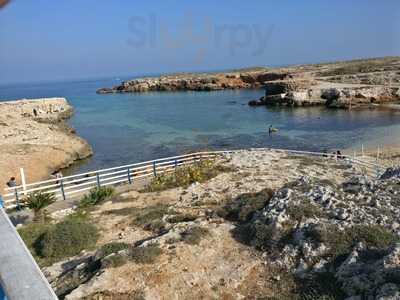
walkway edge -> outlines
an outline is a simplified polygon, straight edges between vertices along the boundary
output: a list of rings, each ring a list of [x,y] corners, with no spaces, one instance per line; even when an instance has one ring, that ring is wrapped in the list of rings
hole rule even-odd
[[[17,231],[9,219],[4,209],[0,209],[0,284],[5,292],[8,300],[30,300],[34,299],[49,300],[53,300],[58,299],[47,280],[36,263],[34,259],[22,240]]]

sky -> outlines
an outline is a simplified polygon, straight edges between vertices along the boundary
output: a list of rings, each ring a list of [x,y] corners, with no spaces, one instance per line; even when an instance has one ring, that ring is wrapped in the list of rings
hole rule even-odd
[[[250,1],[236,0],[205,0],[201,1],[167,0],[138,1],[132,0],[15,0],[0,11],[0,83],[118,77],[187,71],[223,70],[251,66],[275,66],[393,55],[400,55],[400,0],[395,0],[324,0],[290,1],[254,0]]]

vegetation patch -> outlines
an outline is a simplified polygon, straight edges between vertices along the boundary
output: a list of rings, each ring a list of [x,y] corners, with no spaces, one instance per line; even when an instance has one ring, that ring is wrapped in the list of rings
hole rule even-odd
[[[103,292],[95,293],[82,298],[82,300],[145,300],[145,293],[142,291],[137,291],[126,293],[121,293],[106,291]]]
[[[215,164],[213,160],[203,160],[196,163],[190,166],[178,167],[173,173],[163,174],[155,177],[144,190],[144,192],[153,192],[162,191],[178,187],[187,187],[193,183],[198,182],[204,182],[214,177],[223,172],[228,172],[232,171],[231,169],[220,165]]]
[[[82,250],[90,248],[94,246],[98,237],[98,233],[95,226],[85,221],[67,218],[67,219],[49,228],[40,239],[39,243],[40,255],[43,257],[56,260],[61,260],[61,259],[79,254]]]
[[[396,62],[396,58],[387,57],[382,59],[358,60],[344,63],[344,64],[332,69],[325,71],[319,73],[319,76],[332,76],[352,74],[361,73],[366,73],[380,71],[385,67],[392,62]]]
[[[256,212],[262,209],[266,206],[273,195],[273,191],[267,188],[259,192],[255,193],[242,194],[236,198],[226,203],[221,207],[217,211],[218,216],[230,221],[243,223],[250,221],[254,214]]]
[[[240,224],[233,229],[232,233],[234,238],[238,241],[249,246],[251,246],[258,250],[272,252],[276,250],[280,242],[280,235],[271,225],[260,222],[256,222],[252,223]]]
[[[196,215],[189,214],[183,213],[185,214],[178,214],[173,216],[169,218],[168,217],[168,222],[171,223],[176,223],[189,222],[194,221],[198,218],[197,217]]]
[[[347,298],[345,293],[342,291],[341,286],[337,281],[333,273],[327,272],[317,273],[310,277],[304,280],[300,280],[298,283],[300,289],[298,293],[297,299],[311,300],[313,299],[324,300],[328,300],[343,299]]]
[[[398,242],[400,239],[392,232],[379,225],[355,225],[344,230],[339,230],[335,225],[319,225],[311,228],[307,233],[308,237],[312,238],[316,242],[324,243],[329,246],[330,250],[328,254],[330,258],[335,259],[348,254],[356,243],[361,242],[364,244],[369,251],[363,254],[368,255],[378,254],[376,252],[372,253],[371,250],[384,250],[392,244]]]
[[[27,207],[33,211],[34,215],[34,221],[37,222],[44,222],[48,217],[45,208],[56,201],[56,196],[52,193],[48,193],[36,192],[38,193],[33,193],[28,195],[26,199],[25,199]]]
[[[86,208],[94,206],[100,204],[114,195],[114,189],[110,187],[98,187],[100,188],[95,188],[90,190],[89,194],[85,195],[82,199],[79,204],[79,208]]]
[[[158,256],[162,254],[162,250],[160,249],[158,245],[149,245],[151,246],[143,247],[139,247],[131,248],[129,253],[129,257],[135,262],[139,264],[150,264],[154,262]]]
[[[82,250],[92,248],[95,244],[98,237],[98,233],[96,227],[79,216],[72,216],[59,223],[55,224],[32,223],[24,226],[18,230],[20,235],[31,252],[40,265],[46,266],[65,258],[79,254]]]
[[[130,245],[126,243],[116,242],[112,242],[99,247],[101,248],[97,251],[96,256],[102,258],[114,253],[116,253],[122,250],[128,249],[130,246]]]
[[[172,214],[176,213],[168,207],[170,206],[163,204],[155,204],[155,205],[137,209],[133,216],[134,218],[132,222],[133,225],[141,227],[146,230],[157,232],[163,231],[165,224],[163,220],[165,215]]]
[[[39,223],[31,223],[26,225],[25,225],[18,229],[19,234],[35,259],[40,265],[48,265],[45,258],[40,255],[41,251],[40,244],[39,246],[40,241],[43,236],[53,225],[49,224]]]
[[[125,256],[117,254],[113,254],[106,257],[106,258],[102,260],[102,267],[107,268],[116,268],[121,266],[127,263],[128,262],[128,258]]]
[[[188,244],[194,245],[198,245],[203,238],[204,237],[209,234],[209,233],[208,229],[197,226],[193,227],[192,227],[185,231],[182,235],[182,241]]]
[[[308,200],[302,200],[300,204],[288,206],[287,212],[291,219],[299,222],[303,219],[313,218],[317,217],[318,218],[325,217],[326,215],[320,207],[312,203]]]

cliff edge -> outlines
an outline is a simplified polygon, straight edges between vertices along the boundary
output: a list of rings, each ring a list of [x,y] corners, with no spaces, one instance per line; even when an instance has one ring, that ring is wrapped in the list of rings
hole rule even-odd
[[[24,168],[26,178],[28,183],[46,178],[55,170],[66,167],[73,163],[74,161],[88,157],[92,154],[92,150],[89,144],[84,140],[76,135],[74,130],[64,121],[73,115],[73,107],[69,104],[65,98],[50,98],[48,99],[26,99],[14,101],[0,102],[0,182],[0,186],[4,186],[11,176],[16,176],[18,184],[21,182],[19,176],[21,167]]]

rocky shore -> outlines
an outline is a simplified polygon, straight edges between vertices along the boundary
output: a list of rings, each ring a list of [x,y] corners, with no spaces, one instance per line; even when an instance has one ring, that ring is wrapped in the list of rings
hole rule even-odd
[[[400,240],[399,209],[400,181],[397,170],[390,170],[380,179],[367,178],[358,167],[343,160],[290,155],[269,151],[260,152],[245,151],[227,156],[216,163],[224,167],[223,172],[206,182],[155,192],[125,191],[91,209],[86,217],[96,225],[100,234],[95,250],[91,249],[42,269],[58,295],[69,299],[378,299],[397,299],[400,295],[399,273],[400,267]]]
[[[102,88],[96,91],[100,94],[159,91],[211,91],[229,89],[239,89],[262,88],[267,92],[259,100],[250,100],[249,105],[254,106],[300,106],[323,105],[333,108],[347,108],[367,105],[372,106],[380,103],[400,101],[400,57],[385,57],[383,58],[369,59],[330,63],[293,66],[281,68],[262,68],[244,69],[230,72],[218,73],[187,73],[154,77],[148,77],[125,81],[119,85],[111,88]]]
[[[352,108],[360,106],[367,106],[371,107],[377,104],[400,101],[400,58],[396,57],[389,57],[377,59],[360,60],[327,64],[310,65],[293,67],[279,69],[280,72],[285,72],[291,76],[282,80],[274,80],[263,83],[266,91],[265,95],[257,100],[253,100],[249,102],[249,106],[286,106],[295,107],[304,106],[323,105],[330,108]]]
[[[2,171],[0,175],[0,186],[4,186],[11,176],[16,176],[18,184],[21,182],[19,176],[21,167],[24,168],[27,181],[30,182],[48,178],[51,172],[68,166],[77,160],[85,158],[92,154],[92,150],[89,144],[81,138],[76,135],[73,129],[66,124],[65,120],[72,116],[73,112],[73,107],[69,104],[65,98],[50,98],[48,99],[36,99],[0,102],[0,168]]]
[[[149,77],[125,81],[119,85],[111,88],[102,88],[96,91],[100,94],[115,93],[143,92],[156,91],[212,91],[228,89],[239,89],[260,88],[266,80],[282,79],[286,75],[274,73],[269,74],[265,68],[254,68],[222,73],[187,73],[161,76],[159,77]]]

